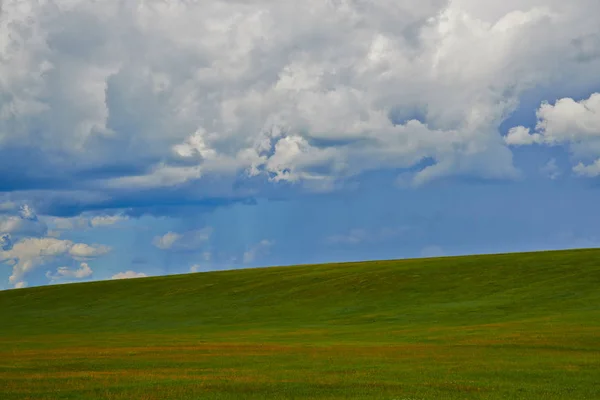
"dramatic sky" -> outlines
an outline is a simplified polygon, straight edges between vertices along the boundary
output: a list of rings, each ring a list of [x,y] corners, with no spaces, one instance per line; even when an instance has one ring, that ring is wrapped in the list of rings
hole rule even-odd
[[[600,246],[600,0],[221,0],[0,0],[0,289],[59,283],[274,265]]]

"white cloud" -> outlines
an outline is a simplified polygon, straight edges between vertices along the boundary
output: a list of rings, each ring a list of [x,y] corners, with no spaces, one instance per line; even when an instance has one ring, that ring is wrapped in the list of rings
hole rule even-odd
[[[176,241],[180,239],[182,235],[171,231],[161,236],[156,236],[153,240],[153,245],[158,248],[164,250],[170,249]]]
[[[49,221],[54,229],[58,231],[78,229],[85,229],[89,227],[89,222],[86,218],[78,217],[65,218],[63,217],[50,217]]]
[[[128,217],[121,215],[101,215],[99,216],[95,216],[90,219],[90,224],[92,227],[111,226],[128,219]]]
[[[17,289],[23,288],[27,287],[27,282],[23,281],[18,281],[20,282],[15,283],[14,288]]]
[[[202,266],[198,264],[195,264],[190,267],[190,272],[194,273],[198,272],[202,270]]]
[[[573,142],[590,138],[596,138],[600,137],[600,93],[594,93],[588,99],[584,99],[578,102],[570,98],[564,98],[560,99],[553,105],[546,103],[542,104],[537,112],[538,122],[536,129],[542,133],[546,142],[550,143]]]
[[[92,228],[112,226],[128,219],[128,217],[124,215],[120,215],[97,215],[93,216],[87,215],[81,215],[74,217],[50,217],[49,221],[53,228],[58,231],[71,230],[84,230]]]
[[[574,172],[579,175],[589,177],[595,177],[600,176],[600,159],[598,159],[590,165],[585,165],[581,162],[576,165],[573,169]]]
[[[56,282],[64,280],[71,280],[73,279],[78,280],[86,278],[92,275],[93,271],[86,262],[80,264],[79,268],[73,269],[69,267],[65,266],[57,268],[55,273],[48,271],[46,277],[52,282]]]
[[[156,247],[162,250],[182,251],[197,250],[207,241],[208,241],[212,233],[212,227],[207,227],[199,230],[192,230],[180,233],[170,231],[161,236],[156,236],[151,243]]]
[[[101,245],[90,245],[83,243],[75,243],[69,248],[69,253],[73,258],[78,259],[83,259],[94,258],[106,254],[111,250],[110,247]]]
[[[506,139],[508,144],[521,145],[536,143],[544,143],[550,145],[579,142],[583,140],[597,140],[600,136],[600,93],[593,93],[589,98],[578,101],[568,98],[558,99],[554,105],[544,102],[536,112],[538,120],[536,127],[536,133],[531,134],[528,128],[520,126],[511,129]]]
[[[207,266],[206,265],[195,263],[197,264],[193,264],[190,268],[190,272],[198,272],[203,270],[207,270]],[[205,263],[207,263],[211,260],[212,256],[211,252],[206,251],[202,253],[202,258]]]
[[[264,256],[268,254],[270,250],[270,248],[274,245],[274,241],[264,239],[247,250],[243,255],[243,263],[246,264],[254,262],[258,257]]]
[[[19,210],[19,214],[22,219],[31,220],[37,220],[37,216],[34,211],[29,205],[25,204],[26,205],[21,206]]]
[[[538,143],[552,146],[565,144],[569,146],[575,160],[581,160],[572,168],[575,173],[582,176],[593,177],[600,175],[600,93],[593,93],[589,98],[578,101],[568,98],[559,99],[553,105],[546,102],[541,105],[536,114],[538,119],[535,129],[536,133],[531,133],[529,129],[520,126],[511,129],[505,140],[509,145],[527,145]],[[591,159],[596,160],[587,166],[582,160]]]
[[[9,279],[10,283],[14,285],[31,272],[42,265],[50,261],[65,258],[69,259],[82,260],[98,257],[107,253],[110,249],[109,247],[97,245],[89,245],[82,243],[75,243],[69,240],[63,240],[47,237],[45,238],[26,238],[14,244],[10,250],[0,251],[0,261],[12,265],[12,273]]]
[[[445,252],[444,251],[440,246],[434,245],[430,245],[425,247],[421,250],[421,257],[430,258],[440,257],[445,256]]]
[[[12,211],[11,214],[0,215],[0,235],[8,235],[14,239],[30,236],[38,237],[43,236],[47,233],[48,228],[45,222],[38,218],[34,211],[26,204],[18,209],[14,208],[6,211]]]
[[[541,168],[541,172],[546,175],[549,179],[554,180],[558,178],[561,174],[561,172],[559,168],[556,163],[556,159],[552,158]]]
[[[139,278],[146,277],[148,276],[144,273],[140,272],[136,272],[129,270],[127,271],[118,273],[112,276],[111,279],[124,279]]]
[[[203,264],[198,264],[199,263],[193,264],[190,268],[190,272],[197,272],[208,269],[207,268],[207,264],[206,266],[204,263],[209,263],[212,258],[212,253],[208,251],[206,251],[202,253]]]
[[[505,136],[505,141],[508,145],[519,146],[525,145],[529,145],[542,142],[542,136],[537,133],[531,134],[529,129],[522,126],[518,126],[510,129],[506,137]]]
[[[334,190],[340,181],[369,169],[413,167],[426,157],[435,163],[414,174],[416,184],[456,174],[467,174],[490,178],[517,176],[510,152],[497,130],[501,122],[517,105],[522,92],[540,85],[569,86],[573,80],[597,85],[600,54],[597,1],[513,0],[495,4],[473,0],[381,1],[309,1],[300,9],[293,0],[240,2],[120,1],[57,0],[52,2],[26,1],[3,3],[0,37],[0,95],[6,99],[0,106],[0,148],[24,147],[40,150],[29,157],[41,166],[30,170],[10,169],[11,173],[49,183],[48,171],[79,177],[73,184],[93,198],[105,196],[112,199],[144,189],[161,187],[184,188],[197,199],[216,194],[233,196],[234,189],[204,183],[233,182],[243,170],[250,176],[265,175],[274,183],[284,181],[304,183],[313,190]],[[574,125],[582,132],[588,128],[587,121]],[[522,132],[511,139],[532,140]],[[420,121],[409,110],[419,110]]]

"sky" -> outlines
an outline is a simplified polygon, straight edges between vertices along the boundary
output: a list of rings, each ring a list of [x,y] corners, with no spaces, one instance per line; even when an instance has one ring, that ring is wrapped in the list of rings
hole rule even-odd
[[[277,265],[592,247],[600,246],[600,67],[600,3],[596,0],[311,0],[303,1],[217,0],[0,0],[0,289]]]

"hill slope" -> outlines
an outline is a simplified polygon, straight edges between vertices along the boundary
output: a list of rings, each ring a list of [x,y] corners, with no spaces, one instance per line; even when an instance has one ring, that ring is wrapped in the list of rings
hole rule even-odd
[[[127,280],[51,286],[0,292],[0,383],[11,386],[15,398],[55,398],[39,377],[48,368],[93,370],[102,354],[114,361],[105,371],[140,371],[150,366],[174,371],[173,361],[193,370],[182,369],[175,375],[212,376],[209,386],[188,386],[189,392],[166,392],[156,398],[193,398],[198,395],[220,398],[241,398],[306,397],[378,397],[382,394],[434,397],[442,393],[449,398],[503,398],[575,398],[579,395],[600,398],[600,387],[593,382],[600,380],[600,250],[568,251],[337,264],[240,270]],[[135,392],[123,379],[114,381],[112,398],[154,398],[147,392]],[[107,397],[90,386],[70,386],[64,381],[67,398]],[[312,378],[318,383],[327,370],[321,355],[338,367],[329,373],[327,380],[338,384],[309,390]],[[270,366],[261,370],[268,382],[250,384],[246,379],[259,370],[250,366],[258,357]],[[511,368],[536,370],[535,380],[512,389],[511,382],[528,375],[513,375]],[[228,356],[201,368],[188,359],[189,353],[201,358],[211,352]],[[158,385],[163,389],[171,375],[166,373],[147,381],[141,378],[136,390]],[[17,371],[38,373],[39,385],[28,385],[16,379]],[[570,369],[577,371],[580,384],[573,386],[556,377]],[[241,381],[216,374],[232,368],[246,373]],[[53,362],[48,355],[60,349],[73,357]],[[394,380],[394,371],[404,371],[405,386]],[[404,368],[415,364],[421,379],[406,372]],[[378,372],[395,353],[394,367]],[[138,360],[124,354],[125,349],[135,355],[146,354]],[[274,367],[288,371],[290,375],[275,373]],[[453,372],[457,389],[448,383]],[[246,388],[243,395],[230,388]],[[78,349],[90,355],[86,362]],[[495,367],[511,365],[503,372]],[[484,378],[474,372],[490,372]],[[560,382],[571,387],[566,393]],[[461,375],[463,369],[476,375]]]

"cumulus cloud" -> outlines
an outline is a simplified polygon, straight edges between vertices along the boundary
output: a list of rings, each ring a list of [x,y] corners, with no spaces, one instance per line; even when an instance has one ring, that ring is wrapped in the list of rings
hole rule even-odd
[[[27,275],[37,268],[51,261],[55,261],[67,259],[84,260],[98,257],[103,255],[110,251],[109,247],[98,245],[90,245],[82,243],[75,243],[69,240],[62,240],[54,238],[44,237],[46,238],[26,238],[16,243],[8,250],[0,251],[0,261],[12,266],[12,273],[8,281],[14,285],[21,281]]]
[[[24,205],[17,209],[13,209],[11,213],[0,215],[0,236],[7,238],[16,240],[23,237],[30,236],[38,237],[43,236],[47,233],[48,228],[45,222],[38,218],[32,208],[27,205]]]
[[[600,159],[598,159],[590,165],[585,165],[581,162],[576,165],[573,169],[575,173],[581,176],[591,177],[595,177],[600,176]]]
[[[251,248],[244,252],[243,257],[243,263],[248,264],[253,262],[259,257],[267,255],[269,253],[270,249],[274,244],[274,241],[265,239],[259,242],[251,247]]]
[[[509,130],[507,136],[505,137],[505,141],[508,145],[517,146],[530,145],[536,143],[541,143],[543,140],[542,136],[538,133],[531,134],[530,129],[522,126],[517,126],[519,127],[514,127]]]
[[[73,210],[172,203],[174,199],[193,200],[243,198],[258,191],[266,180],[272,185],[297,182],[310,190],[332,190],[349,177],[374,169],[415,167],[424,159],[433,161],[415,173],[416,184],[460,173],[488,178],[515,177],[512,155],[497,130],[500,123],[517,106],[520,94],[540,84],[563,82],[570,76],[596,83],[600,63],[597,19],[600,9],[598,1],[512,0],[496,5],[473,0],[380,1],[309,1],[300,10],[292,0],[277,1],[255,0],[247,2],[115,1],[58,0],[51,2],[26,0],[3,2],[0,27],[0,123],[0,183],[22,197],[36,196],[35,201],[55,213],[58,206]],[[233,184],[243,176],[256,187],[246,191]],[[560,65],[554,62],[558,53],[564,56]],[[168,187],[159,197],[152,191]]]
[[[148,276],[144,273],[140,272],[136,272],[129,270],[127,271],[118,273],[112,276],[111,279],[124,279],[139,278],[146,277]]]
[[[46,276],[51,282],[57,282],[65,280],[79,280],[92,276],[93,271],[86,262],[80,264],[79,268],[74,269],[66,266],[61,267],[57,268],[55,274],[50,271],[46,272]]]
[[[170,231],[161,236],[156,236],[151,243],[156,247],[162,250],[179,251],[183,251],[198,250],[210,237],[212,233],[212,227],[207,227],[199,230],[192,230],[180,233]]]
[[[541,143],[551,145],[576,142],[584,140],[596,139],[600,138],[600,93],[593,93],[589,98],[578,101],[568,98],[558,99],[554,105],[544,102],[536,112],[538,120],[535,129],[537,133],[531,133],[529,129],[521,126],[511,128],[505,140],[510,145],[527,145],[535,143]]]
[[[575,159],[596,159],[588,165],[581,161],[572,168],[575,173],[582,176],[593,177],[600,175],[600,93],[592,93],[589,98],[576,101],[571,98],[564,98],[557,100],[554,104],[542,103],[536,114],[538,120],[533,134],[530,130],[521,126],[515,127],[510,130],[505,140],[509,145],[528,145],[536,143],[552,146],[565,144],[569,146]]]

